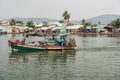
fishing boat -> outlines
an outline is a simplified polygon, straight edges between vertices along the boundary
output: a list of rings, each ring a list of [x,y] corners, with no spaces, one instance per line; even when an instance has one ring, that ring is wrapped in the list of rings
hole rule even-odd
[[[18,40],[14,41],[12,40],[8,40],[9,45],[12,49],[23,50],[74,50],[76,46],[76,43],[75,38],[68,37],[68,35],[66,34],[61,34],[57,36],[55,36],[53,35],[52,37],[48,36],[45,37],[43,41],[34,41],[29,43],[25,43],[22,41]]]

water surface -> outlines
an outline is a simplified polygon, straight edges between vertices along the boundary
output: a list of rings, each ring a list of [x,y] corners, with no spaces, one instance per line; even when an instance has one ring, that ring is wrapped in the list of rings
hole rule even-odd
[[[107,36],[93,35],[92,36],[88,35],[80,36],[82,35],[72,35],[76,38],[77,46],[76,50],[60,51],[11,51],[11,48],[8,47],[7,39],[21,39],[24,37],[23,36],[18,34],[16,35],[0,35],[0,80],[119,80],[120,78],[120,37],[111,36]],[[42,40],[42,38],[40,37],[28,37],[27,40],[27,42],[29,42],[33,40]]]

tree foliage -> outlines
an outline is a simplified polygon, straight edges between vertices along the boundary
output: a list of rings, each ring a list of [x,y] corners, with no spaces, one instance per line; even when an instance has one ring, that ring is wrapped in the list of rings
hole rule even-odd
[[[64,11],[63,15],[62,14],[62,18],[63,16],[66,23],[66,26],[68,24],[71,16],[70,17],[70,13],[67,12],[69,11]]]
[[[34,21],[28,21],[26,24],[27,27],[34,28],[35,26],[33,22]]]
[[[119,28],[120,26],[120,18],[117,18],[117,19],[111,22],[110,24],[111,26]]]
[[[92,27],[94,27],[98,26],[98,24],[92,24]]]
[[[60,20],[59,23],[64,23],[64,20]]]
[[[87,22],[86,21],[85,26],[91,26],[92,25],[91,22]]]
[[[86,20],[84,19],[82,19],[81,23],[84,27],[85,26]]]
[[[81,24],[84,26],[91,26],[93,24],[90,22],[86,22],[86,20],[84,19],[82,19]]]
[[[9,22],[9,25],[14,26],[12,25],[16,25],[16,20],[12,18]]]

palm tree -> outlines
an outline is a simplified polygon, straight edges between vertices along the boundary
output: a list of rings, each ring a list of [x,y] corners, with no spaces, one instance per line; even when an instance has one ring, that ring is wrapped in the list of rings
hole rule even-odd
[[[34,28],[35,26],[33,22],[34,21],[28,21],[26,24],[27,27]]]
[[[9,23],[9,25],[13,26],[16,25],[16,20],[12,18]]]
[[[70,18],[70,13],[69,15],[68,11],[64,11],[63,15],[62,15],[64,18],[65,22],[65,26],[67,26],[69,22]]]
[[[81,22],[83,23],[80,23],[84,26],[85,26],[86,20],[84,19],[83,18]]]

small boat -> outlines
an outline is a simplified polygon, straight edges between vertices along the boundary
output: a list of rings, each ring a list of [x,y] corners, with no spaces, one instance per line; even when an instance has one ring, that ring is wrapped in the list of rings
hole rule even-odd
[[[51,36],[53,37],[48,36],[47,35],[43,41],[37,41],[33,42],[35,41],[28,43],[23,43],[22,41],[18,40],[14,41],[10,40],[8,40],[9,45],[12,49],[23,50],[74,50],[76,46],[76,43],[75,38],[71,38],[67,36],[69,35],[65,34],[61,34],[57,36]]]

